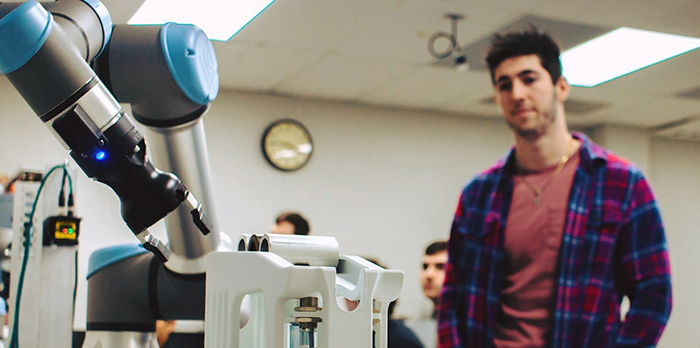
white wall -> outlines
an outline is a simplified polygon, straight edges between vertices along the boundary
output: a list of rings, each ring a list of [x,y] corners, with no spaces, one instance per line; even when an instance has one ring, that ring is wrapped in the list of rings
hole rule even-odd
[[[339,241],[341,253],[375,257],[388,266],[405,270],[406,279],[397,310],[398,315],[410,317],[428,312],[429,305],[422,295],[418,279],[420,260],[424,247],[433,240],[447,237],[457,198],[462,186],[475,172],[488,166],[505,153],[512,137],[502,121],[404,111],[222,91],[205,119],[218,220],[224,230],[234,238],[243,233],[262,233],[267,231],[277,213],[287,209],[299,210],[310,219],[313,234],[335,236]],[[620,148],[619,153],[626,157],[649,156],[650,176],[667,224],[674,271],[676,306],[667,332],[662,341],[662,347],[699,346],[700,338],[692,326],[700,320],[699,301],[691,295],[699,282],[695,270],[700,263],[691,247],[699,242],[697,218],[699,185],[693,179],[699,177],[698,144],[655,140],[639,154],[634,146]],[[24,165],[46,166],[61,162],[68,156],[5,80],[0,80],[0,118],[2,125],[0,173],[12,174]],[[97,248],[120,243],[136,242],[120,219],[117,199],[105,185],[91,182],[81,174],[77,202],[80,215],[84,218],[80,260],[81,281],[84,277],[89,254]],[[288,173],[275,170],[265,161],[260,149],[260,139],[265,126],[280,118],[293,118],[305,124],[312,134],[315,147],[311,162],[299,171]],[[80,282],[76,327],[84,328],[85,281]],[[607,132],[605,139],[615,135]]]
[[[643,129],[625,126],[616,126],[612,126],[596,127],[595,132],[591,136],[594,140],[600,144],[604,144],[608,149],[622,155],[639,167],[649,178],[651,176],[650,169],[650,162],[651,158],[650,154],[651,144],[651,140],[649,131]]]
[[[700,144],[695,143],[665,140],[654,140],[651,155],[653,159],[651,172],[653,177],[652,186],[659,202],[666,227],[671,259],[674,305],[670,321],[666,332],[661,341],[660,347],[700,347],[700,296],[698,290],[700,286],[700,253],[698,249],[700,245]]]

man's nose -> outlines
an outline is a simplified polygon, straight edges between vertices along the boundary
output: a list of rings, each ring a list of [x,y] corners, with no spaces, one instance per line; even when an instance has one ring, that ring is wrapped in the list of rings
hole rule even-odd
[[[520,100],[524,98],[526,91],[525,87],[523,83],[517,80],[512,83],[511,90],[511,97],[516,100]]]

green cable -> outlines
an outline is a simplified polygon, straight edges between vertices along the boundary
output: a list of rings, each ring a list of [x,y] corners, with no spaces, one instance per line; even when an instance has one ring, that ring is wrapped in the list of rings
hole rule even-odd
[[[72,194],[73,192],[73,185],[72,178],[70,173],[67,169],[65,164],[61,166],[64,168],[64,173],[66,173],[68,178],[69,186],[69,194]]]
[[[49,170],[42,180],[36,194],[29,217],[29,221],[25,223],[24,238],[25,236],[24,247],[25,247],[21,270],[19,275],[17,291],[14,310],[14,323],[12,333],[11,335],[10,348],[18,348],[18,337],[19,315],[20,303],[24,279],[26,269],[31,245],[31,230],[33,226],[33,220],[40,194],[47,180],[54,171],[62,167],[64,171],[67,171],[65,164],[55,166]]]

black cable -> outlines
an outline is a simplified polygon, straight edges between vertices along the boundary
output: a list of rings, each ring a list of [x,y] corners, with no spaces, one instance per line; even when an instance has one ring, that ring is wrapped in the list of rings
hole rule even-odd
[[[78,280],[78,253],[76,249],[75,255],[74,280],[73,301],[73,305],[72,318],[71,327],[73,326],[75,318],[75,305],[77,300]]]
[[[74,216],[74,204],[73,185],[72,178],[67,169],[65,172],[67,174],[69,185],[69,189],[67,209],[67,216],[71,216],[70,217]]]
[[[67,207],[66,206],[66,198],[64,189],[66,182],[67,170],[64,168],[60,190],[58,199],[59,215],[65,214],[64,213],[63,208]]]
[[[68,197],[68,205],[67,216],[71,217],[74,216],[74,206],[73,193],[71,192]]]
[[[16,298],[14,301],[14,317],[10,343],[10,348],[19,348],[18,337],[19,318],[21,298],[25,274],[29,256],[29,251],[31,246],[31,242],[33,223],[34,216],[41,192],[47,180],[56,169],[62,168],[66,171],[65,165],[60,165],[52,167],[49,171],[43,178],[38,189],[32,205],[32,209],[30,213],[28,222],[26,222],[24,226],[25,228],[23,233],[25,238],[23,243],[24,249],[24,254],[21,267],[20,274],[18,278]]]

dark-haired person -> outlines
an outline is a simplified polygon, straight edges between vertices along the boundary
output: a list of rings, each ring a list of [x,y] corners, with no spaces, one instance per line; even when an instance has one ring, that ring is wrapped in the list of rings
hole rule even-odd
[[[422,259],[421,270],[419,276],[423,292],[433,305],[429,317],[419,316],[413,320],[407,321],[407,325],[415,332],[426,348],[435,348],[437,345],[437,308],[440,297],[445,276],[445,266],[448,257],[447,252],[447,241],[440,240],[430,243],[425,250]]]
[[[282,234],[308,235],[310,231],[310,226],[307,220],[303,216],[298,213],[292,212],[286,212],[281,214],[276,218],[275,223],[271,229],[271,233]]]
[[[424,294],[434,303],[434,309],[432,319],[436,318],[436,312],[445,276],[444,266],[447,261],[447,242],[443,241],[437,241],[428,245],[423,256],[422,263],[422,267],[420,275],[420,280]]]
[[[474,177],[465,187],[459,201],[449,240],[446,276],[438,311],[439,347],[555,347],[655,347],[661,335],[671,312],[671,283],[669,259],[664,229],[656,202],[647,181],[637,167],[594,143],[583,134],[569,132],[565,118],[564,103],[570,92],[570,86],[561,74],[558,46],[548,34],[532,29],[495,36],[486,59],[492,79],[494,98],[514,136],[514,145],[508,154],[492,167]],[[625,295],[630,299],[630,311],[621,319],[620,303]]]

